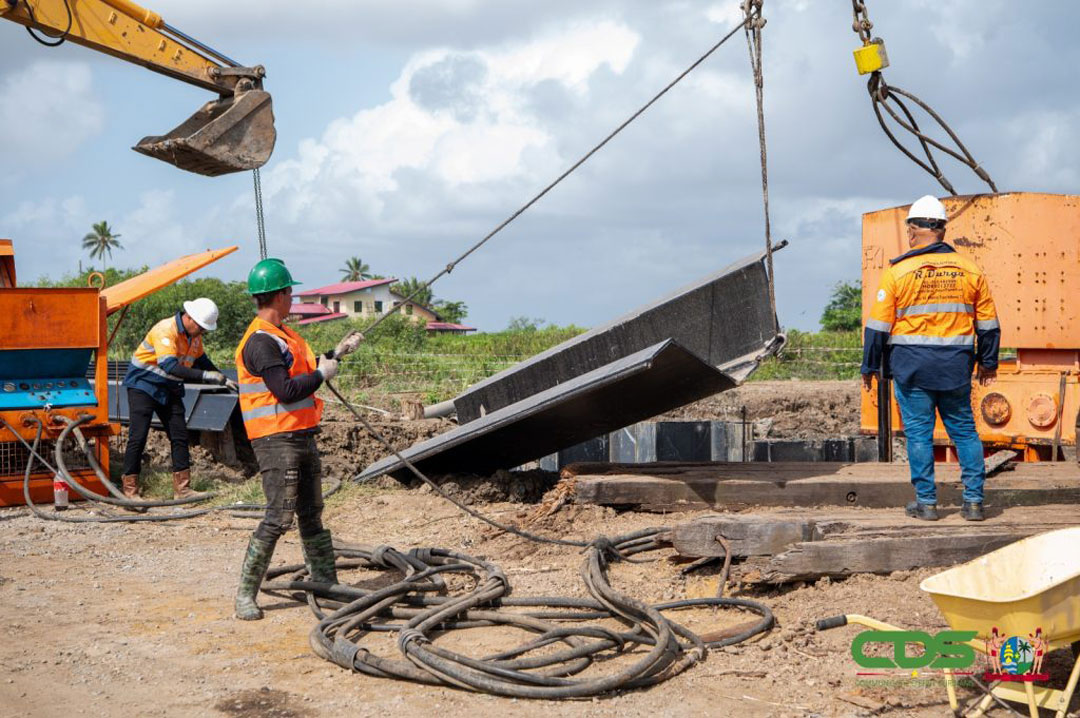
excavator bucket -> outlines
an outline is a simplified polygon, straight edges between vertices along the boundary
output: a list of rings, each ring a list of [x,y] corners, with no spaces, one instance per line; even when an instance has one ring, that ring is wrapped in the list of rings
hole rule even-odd
[[[267,162],[274,147],[276,136],[270,93],[261,90],[253,89],[236,95],[207,103],[188,119],[166,135],[145,137],[132,149],[167,162],[181,169],[203,175],[214,176],[259,168]]]

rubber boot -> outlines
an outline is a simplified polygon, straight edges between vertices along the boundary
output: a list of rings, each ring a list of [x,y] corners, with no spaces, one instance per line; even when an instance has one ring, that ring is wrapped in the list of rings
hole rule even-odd
[[[330,530],[324,530],[309,537],[302,537],[302,548],[306,566],[313,582],[337,584],[338,580],[336,572],[335,559]]]
[[[174,490],[173,495],[174,499],[180,499],[195,498],[205,496],[205,493],[192,490],[190,486],[190,469],[179,471],[173,473]]]
[[[138,474],[122,475],[122,488],[124,497],[130,500],[140,500],[143,498],[138,488]],[[137,507],[125,506],[124,509],[132,512],[141,513],[145,513],[147,509],[144,507]]]
[[[241,620],[258,620],[263,618],[263,611],[257,606],[256,598],[272,556],[276,542],[267,542],[252,536],[249,542],[242,567],[239,585],[235,599],[235,617]]]

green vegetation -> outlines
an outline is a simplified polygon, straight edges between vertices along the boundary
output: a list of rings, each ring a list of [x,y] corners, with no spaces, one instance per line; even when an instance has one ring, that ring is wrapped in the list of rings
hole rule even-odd
[[[111,260],[113,249],[121,249],[122,245],[118,240],[121,234],[114,234],[112,229],[105,220],[92,224],[92,231],[83,236],[82,243],[82,249],[88,250],[91,258],[102,260],[104,266],[108,267],[105,258],[106,253]]]
[[[371,274],[369,265],[365,263],[358,257],[352,257],[347,259],[344,267],[338,270],[342,272],[342,282],[354,282],[372,279],[373,275]]]
[[[787,333],[788,342],[780,357],[767,360],[752,377],[751,381],[794,379],[812,380],[833,379],[853,379],[858,377],[862,358],[861,335],[859,331],[810,333],[792,330]]]
[[[829,302],[826,306],[820,320],[823,330],[827,332],[838,332],[859,331],[861,327],[861,281],[854,282],[838,282],[835,286]]]

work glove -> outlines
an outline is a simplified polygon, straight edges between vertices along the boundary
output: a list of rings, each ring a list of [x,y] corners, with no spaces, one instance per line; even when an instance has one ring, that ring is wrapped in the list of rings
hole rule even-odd
[[[210,384],[222,385],[222,386],[226,385],[229,380],[227,378],[224,374],[218,371],[203,371],[203,381]]]
[[[324,381],[328,381],[336,376],[338,372],[339,364],[338,359],[332,359],[322,356],[319,360],[317,371],[322,377]]]
[[[237,382],[231,379],[226,379],[225,385],[229,390],[235,393],[239,393],[239,386]]]
[[[354,330],[345,336],[336,346],[334,352],[334,357],[339,359],[355,351],[364,339],[363,335],[359,330]]]

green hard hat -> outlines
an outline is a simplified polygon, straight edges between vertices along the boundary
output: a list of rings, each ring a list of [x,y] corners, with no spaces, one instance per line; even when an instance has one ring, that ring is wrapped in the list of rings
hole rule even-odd
[[[277,291],[288,287],[300,284],[300,282],[294,281],[289,271],[282,260],[277,258],[268,258],[260,261],[249,271],[247,293],[253,295]]]

